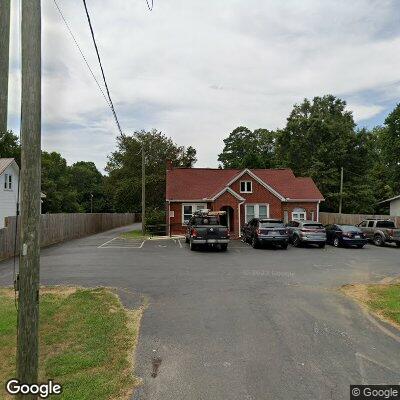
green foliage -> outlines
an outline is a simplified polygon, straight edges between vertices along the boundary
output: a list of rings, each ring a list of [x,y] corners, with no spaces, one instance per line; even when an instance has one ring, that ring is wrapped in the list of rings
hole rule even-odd
[[[171,160],[175,167],[192,167],[196,160],[196,150],[191,147],[186,148],[176,145],[172,140],[156,130],[148,132],[144,131],[135,132],[132,137],[118,138],[118,149],[110,155],[106,170],[109,174],[105,181],[106,192],[113,210],[117,212],[136,212],[141,210],[142,166],[141,149],[143,144],[146,155],[146,207],[162,209],[165,203],[166,171],[166,159]]]
[[[165,210],[163,210],[151,208],[152,209],[146,209],[146,225],[154,225],[165,224],[166,222],[166,214]]]
[[[274,156],[275,134],[265,129],[257,129],[252,132],[252,131],[245,127],[242,126],[235,129],[229,134],[228,138],[224,139],[224,147],[223,152],[219,154],[218,159],[224,168],[270,168],[274,166]]]
[[[18,137],[11,131],[5,132],[0,132],[0,158],[14,158],[20,166],[20,150]]]

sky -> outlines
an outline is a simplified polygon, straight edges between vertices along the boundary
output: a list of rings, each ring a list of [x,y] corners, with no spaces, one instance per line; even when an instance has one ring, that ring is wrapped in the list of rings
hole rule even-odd
[[[305,99],[330,93],[345,100],[359,127],[380,125],[398,102],[400,91],[400,2],[396,0],[300,0],[154,0],[154,9],[150,13],[144,0],[87,0],[96,37],[111,94],[123,131],[129,135],[137,130],[156,128],[180,144],[197,148],[198,167],[216,167],[218,155],[223,147],[223,140],[237,126],[272,129],[283,128],[293,105]],[[52,0],[42,0],[42,146],[44,150],[60,152],[70,164],[80,160],[93,161],[103,172],[109,154],[115,150],[118,133],[112,114],[72,40]],[[12,1],[11,54],[9,100],[9,127],[18,133],[20,114],[19,0]],[[81,0],[57,0],[68,22],[99,81],[101,76]]]

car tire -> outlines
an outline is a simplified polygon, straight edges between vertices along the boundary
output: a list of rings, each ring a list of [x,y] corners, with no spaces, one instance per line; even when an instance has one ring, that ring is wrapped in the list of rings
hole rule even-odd
[[[400,242],[396,242],[396,246],[400,248]]]
[[[220,250],[223,252],[227,251],[228,245],[229,244],[220,244]]]
[[[373,241],[376,246],[384,246],[385,242],[383,237],[379,234],[376,234],[374,237]]]
[[[196,251],[197,249],[197,245],[193,243],[192,239],[189,243],[190,247],[191,252],[192,251]]]
[[[259,248],[259,244],[257,239],[254,237],[253,238],[251,244],[254,249],[258,249]]]
[[[189,243],[189,238],[187,237],[185,237],[185,243]]]
[[[336,247],[340,247],[340,241],[338,237],[335,237],[333,241],[333,246]]]
[[[325,243],[321,243],[317,245],[319,246],[318,247],[322,249],[326,248],[325,247]]]
[[[358,245],[357,244],[357,248],[361,249],[365,246],[362,244]]]
[[[288,243],[285,243],[281,245],[281,247],[283,250],[287,250],[288,246]]]
[[[299,236],[295,235],[294,235],[293,239],[293,243],[292,241],[294,247],[300,247],[301,242]]]

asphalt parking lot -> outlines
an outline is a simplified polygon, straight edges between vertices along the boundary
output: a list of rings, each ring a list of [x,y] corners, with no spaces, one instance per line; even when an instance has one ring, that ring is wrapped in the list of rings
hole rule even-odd
[[[342,284],[358,282],[377,282],[397,277],[400,270],[400,248],[379,248],[369,245],[362,249],[338,249],[328,246],[324,250],[316,248],[254,249],[238,241],[232,242],[227,252],[209,251],[191,252],[182,240],[125,241],[118,238],[120,232],[133,228],[127,227],[50,247],[42,250],[42,284],[67,284],[87,286],[105,285],[119,288],[124,302],[129,306],[141,301],[141,296],[147,297],[149,304],[143,318],[137,356],[137,373],[143,380],[143,385],[135,394],[134,399],[224,399],[237,400],[282,399],[348,399],[350,383],[400,383],[400,336],[397,331],[361,311],[358,305],[336,290]],[[10,285],[12,280],[12,261],[0,262],[0,285]],[[151,378],[153,356],[162,358],[157,378]]]

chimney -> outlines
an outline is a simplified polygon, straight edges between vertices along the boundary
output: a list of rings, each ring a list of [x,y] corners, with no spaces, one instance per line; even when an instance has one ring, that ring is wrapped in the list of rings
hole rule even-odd
[[[171,170],[173,169],[173,165],[171,160],[169,159],[167,159],[166,162],[166,168],[167,170]]]

